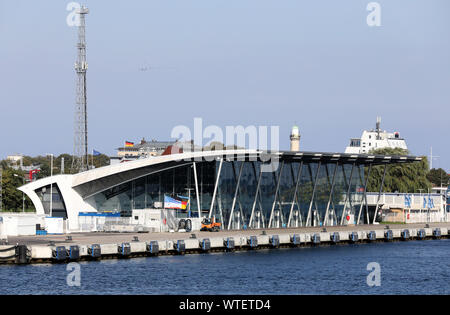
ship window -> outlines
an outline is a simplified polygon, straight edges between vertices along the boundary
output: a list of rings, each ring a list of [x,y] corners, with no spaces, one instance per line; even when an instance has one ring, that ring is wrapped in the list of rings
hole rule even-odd
[[[351,139],[350,146],[353,147],[360,147],[360,139]]]

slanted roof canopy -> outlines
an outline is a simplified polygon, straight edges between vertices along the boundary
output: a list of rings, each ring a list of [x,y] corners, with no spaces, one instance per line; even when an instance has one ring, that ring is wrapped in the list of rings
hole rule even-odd
[[[278,159],[278,161],[296,161],[330,163],[365,165],[371,164],[376,165],[394,163],[403,163],[420,161],[422,158],[410,156],[392,156],[361,154],[328,153],[312,152],[299,152],[283,151],[271,152],[255,150],[221,150],[219,151],[209,151],[191,152],[161,156],[148,158],[104,167],[92,170],[73,175],[74,177],[72,187],[84,198],[131,180],[167,169],[197,162],[208,162],[223,158],[227,160],[265,161],[269,162]]]

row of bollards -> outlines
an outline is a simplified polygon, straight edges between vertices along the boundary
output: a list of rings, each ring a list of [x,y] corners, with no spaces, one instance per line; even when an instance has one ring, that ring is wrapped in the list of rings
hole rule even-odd
[[[386,226],[385,231],[381,230],[342,232],[331,232],[290,234],[268,235],[264,230],[261,237],[256,235],[234,237],[197,239],[194,233],[190,239],[171,241],[166,241],[166,245],[160,241],[140,242],[136,236],[132,241],[119,244],[107,244],[103,245],[97,244],[85,245],[55,246],[54,242],[50,243],[51,248],[17,245],[0,249],[4,254],[0,255],[0,263],[11,262],[18,264],[26,264],[32,261],[37,262],[47,261],[60,262],[76,261],[82,259],[98,260],[102,257],[111,257],[126,258],[138,255],[154,256],[161,254],[178,254],[182,255],[188,252],[207,252],[221,250],[230,252],[236,250],[287,247],[297,247],[303,245],[313,245],[348,243],[370,242],[383,241],[388,242],[397,239],[405,241],[412,239],[422,240],[428,238],[440,239],[442,234],[441,228],[412,230],[408,229],[393,230]],[[449,236],[446,230],[445,235]]]

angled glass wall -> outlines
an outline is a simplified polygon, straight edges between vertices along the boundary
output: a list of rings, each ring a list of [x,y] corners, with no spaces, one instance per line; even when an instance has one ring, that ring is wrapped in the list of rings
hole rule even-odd
[[[316,190],[314,196],[314,202],[312,226],[320,226],[324,225],[324,222],[327,215],[327,208],[329,211],[328,202],[329,204],[332,182],[332,178],[336,165],[334,164],[321,164],[318,174],[316,184]]]
[[[295,202],[294,195],[296,183],[296,174],[300,163],[286,162],[281,164],[281,171],[279,187],[277,197],[275,204],[274,211],[272,226],[275,227],[288,227],[289,221],[291,211],[291,207],[294,201]]]
[[[368,215],[364,201],[365,181],[364,165],[357,165],[352,162],[340,163],[333,161],[309,160],[311,161],[293,160],[281,161],[273,172],[261,171],[263,162],[259,161],[217,160],[212,161],[192,162],[169,168],[128,181],[91,196],[85,200],[99,211],[119,211],[124,216],[130,216],[133,209],[163,208],[165,196],[189,198],[189,208],[178,211],[180,217],[204,217],[213,216],[222,223],[222,229],[279,228],[310,226],[327,226],[366,223]]]
[[[35,191],[42,203],[44,209],[44,213],[51,216],[56,217],[61,217],[65,219],[67,218],[67,213],[65,203],[60,190],[57,184],[55,184],[46,186],[38,189]],[[51,198],[53,200],[50,202]]]

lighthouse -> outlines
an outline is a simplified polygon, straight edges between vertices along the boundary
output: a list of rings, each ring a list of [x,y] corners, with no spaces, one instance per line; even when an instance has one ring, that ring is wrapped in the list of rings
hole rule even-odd
[[[300,135],[298,126],[293,126],[290,136],[290,151],[299,151],[300,149]]]

